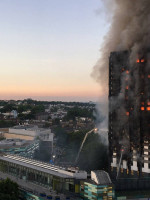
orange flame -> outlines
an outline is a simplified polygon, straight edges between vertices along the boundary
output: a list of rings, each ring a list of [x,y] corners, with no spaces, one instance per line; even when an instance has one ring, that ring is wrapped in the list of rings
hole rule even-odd
[[[143,107],[141,107],[141,110],[144,111],[146,109]]]
[[[130,113],[128,112],[126,112],[126,114],[128,117]]]
[[[143,59],[141,59],[141,63],[144,63],[146,61]]]
[[[136,62],[139,63],[144,63],[145,61],[145,59],[137,59]]]

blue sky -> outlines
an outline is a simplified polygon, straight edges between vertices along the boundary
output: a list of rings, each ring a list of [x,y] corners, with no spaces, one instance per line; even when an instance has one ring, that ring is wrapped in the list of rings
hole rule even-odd
[[[92,99],[99,95],[99,86],[92,79],[90,75],[92,68],[100,56],[99,50],[108,27],[103,13],[96,14],[98,9],[103,10],[102,4],[100,0],[15,0],[0,0],[0,42],[1,46],[0,51],[1,59],[0,59],[2,79],[0,81],[0,91],[2,95],[1,98],[20,98],[37,96],[42,98],[50,96],[66,97],[70,96],[86,98]]]

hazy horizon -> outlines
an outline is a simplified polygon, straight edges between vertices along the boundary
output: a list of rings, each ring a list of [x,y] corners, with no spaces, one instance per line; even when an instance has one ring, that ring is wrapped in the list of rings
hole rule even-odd
[[[8,101],[11,100],[16,100],[14,101],[19,100],[30,99],[40,101],[55,101],[70,102],[91,102],[89,101],[94,102],[98,102],[99,98],[98,100],[98,97],[83,97],[67,96],[28,96],[18,97],[20,96],[11,97],[7,96],[9,97],[0,98],[0,100]]]

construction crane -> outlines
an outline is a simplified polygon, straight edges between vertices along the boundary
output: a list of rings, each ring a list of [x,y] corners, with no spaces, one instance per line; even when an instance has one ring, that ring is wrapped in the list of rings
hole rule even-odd
[[[75,160],[75,164],[77,164],[80,154],[80,153],[82,150],[84,144],[87,138],[90,133],[95,132],[99,129],[95,128],[86,133],[84,138],[82,142],[79,150],[77,156]]]

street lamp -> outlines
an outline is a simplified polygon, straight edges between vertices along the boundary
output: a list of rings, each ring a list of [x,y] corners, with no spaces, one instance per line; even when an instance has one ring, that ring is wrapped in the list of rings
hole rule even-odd
[[[53,157],[53,163],[54,161],[56,156],[55,155],[51,156]]]

